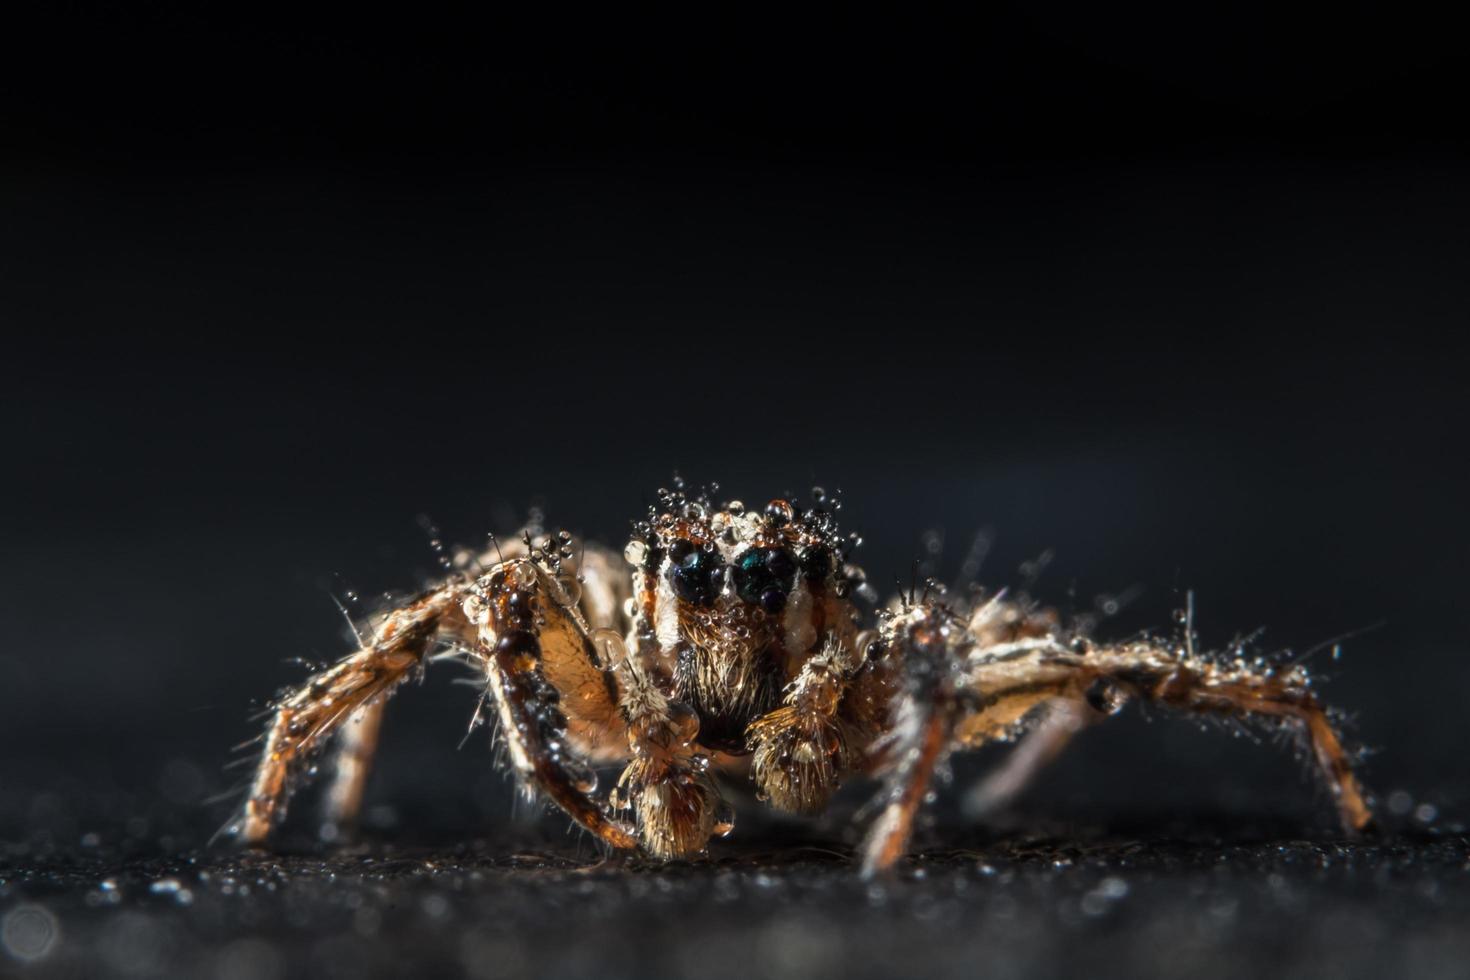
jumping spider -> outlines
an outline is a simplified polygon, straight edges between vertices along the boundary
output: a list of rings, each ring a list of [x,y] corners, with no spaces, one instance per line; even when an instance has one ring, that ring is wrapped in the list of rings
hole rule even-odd
[[[853,599],[871,593],[822,494],[810,510],[782,498],[755,510],[680,487],[661,494],[623,553],[633,574],[620,570],[616,554],[561,533],[479,556],[477,573],[464,572],[390,611],[359,649],[276,702],[253,786],[235,831],[252,845],[266,842],[308,760],[336,733],[336,777],[327,797],[331,819],[350,823],[360,805],[386,698],[443,646],[483,673],[501,737],[523,790],[546,798],[607,845],[669,859],[697,854],[733,827],[733,810],[721,799],[715,772],[748,775],[762,801],[801,815],[821,812],[844,777],[874,775],[886,781],[879,811],[860,850],[866,873],[888,868],[905,852],[916,817],[949,753],[1017,736],[1028,719],[1042,718],[1007,767],[981,787],[991,805],[1011,795],[1080,728],[1135,699],[1199,715],[1279,724],[1299,734],[1330,789],[1348,833],[1368,827],[1372,814],[1346,753],[1302,666],[1197,655],[1190,623],[1179,642],[1096,643],[1079,627],[1064,627],[1055,613],[1002,592],[958,604],[934,593],[898,595],[866,630]],[[623,765],[612,791],[599,797],[594,766]]]

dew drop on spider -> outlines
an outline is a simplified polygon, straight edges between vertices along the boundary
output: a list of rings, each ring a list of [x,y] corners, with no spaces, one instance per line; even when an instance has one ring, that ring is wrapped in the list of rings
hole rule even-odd
[[[723,838],[728,836],[733,831],[735,824],[735,811],[733,806],[725,800],[720,800],[715,809],[713,828],[713,833],[717,836]]]
[[[669,723],[671,732],[681,744],[687,744],[693,741],[698,735],[700,727],[699,717],[693,709],[686,705],[672,701],[669,705]]]
[[[626,649],[622,636],[615,630],[608,628],[599,628],[592,631],[590,639],[597,654],[598,658],[605,668],[611,669],[620,666],[626,658]]]
[[[624,551],[624,558],[631,566],[642,567],[647,555],[647,545],[643,540],[634,539],[628,543]]]
[[[573,787],[578,791],[585,794],[590,794],[596,791],[598,784],[598,775],[590,766],[570,757],[564,757],[561,763],[561,767],[566,773]]]

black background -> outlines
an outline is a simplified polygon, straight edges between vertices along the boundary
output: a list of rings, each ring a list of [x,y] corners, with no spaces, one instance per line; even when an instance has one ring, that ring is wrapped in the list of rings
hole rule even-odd
[[[230,783],[220,771],[253,706],[302,673],[287,658],[329,659],[347,648],[329,596],[414,589],[435,565],[419,514],[454,542],[477,543],[543,504],[551,521],[616,542],[674,470],[752,501],[817,484],[840,489],[873,579],[905,578],[927,529],[943,530],[950,575],[976,530],[996,532],[984,580],[1010,582],[1022,560],[1056,549],[1036,591],[1065,607],[1143,587],[1107,632],[1164,624],[1193,588],[1207,645],[1265,625],[1265,647],[1298,649],[1382,621],[1321,666],[1373,756],[1366,779],[1455,823],[1463,814],[1468,465],[1460,332],[1470,309],[1470,187],[1456,35],[1430,19],[1357,5],[1287,11],[991,5],[979,16],[741,7],[610,14],[400,10],[344,16],[222,4],[190,12],[148,5],[64,9],[4,31],[0,123],[0,310],[5,336],[0,783],[8,836],[56,849],[143,812],[117,833],[154,848],[198,844],[229,812],[199,801]],[[1034,812],[1108,824],[1232,810],[1281,816],[1297,834],[1330,830],[1330,818],[1282,754],[1133,716],[1087,738],[1026,804]],[[507,792],[481,740],[454,752],[474,696],[436,679],[395,701],[374,799],[380,823],[403,833],[484,833],[508,812]]]

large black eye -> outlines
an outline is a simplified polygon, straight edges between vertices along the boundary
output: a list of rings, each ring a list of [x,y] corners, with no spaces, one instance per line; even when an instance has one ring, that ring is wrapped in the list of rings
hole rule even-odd
[[[679,598],[700,605],[711,605],[719,592],[724,569],[717,553],[704,551],[683,540],[678,540],[671,544],[668,551],[671,564],[668,576],[674,591]]]
[[[744,553],[735,563],[734,577],[737,594],[747,602],[758,603],[769,612],[777,613],[782,610],[795,583],[796,563],[787,550],[777,548],[773,549],[753,549]]]
[[[826,549],[819,547],[810,547],[803,552],[800,562],[804,577],[809,581],[818,582],[824,581],[832,573],[832,556]]]

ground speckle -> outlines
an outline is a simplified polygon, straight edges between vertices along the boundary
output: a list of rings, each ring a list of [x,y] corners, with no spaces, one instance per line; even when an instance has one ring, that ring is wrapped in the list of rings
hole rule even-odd
[[[432,974],[495,977],[686,975],[716,980],[753,977],[1188,975],[1459,976],[1470,957],[1470,838],[1462,834],[1394,834],[1367,843],[1254,835],[1238,830],[1226,834],[994,833],[913,857],[889,878],[868,882],[856,876],[847,846],[804,838],[723,845],[704,861],[658,866],[635,860],[603,861],[584,845],[515,847],[482,839],[446,846],[374,840],[357,846],[274,855],[197,848],[174,855],[129,856],[103,843],[29,863],[12,855],[0,868],[0,910],[8,969],[36,977],[161,975],[242,978]]]

